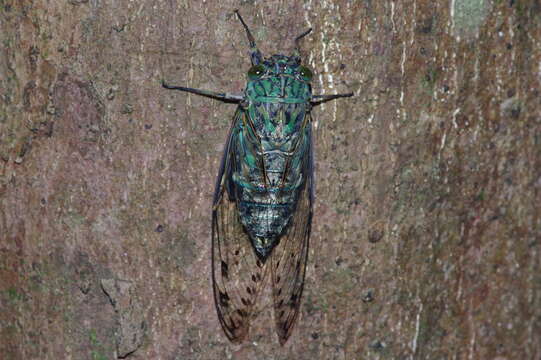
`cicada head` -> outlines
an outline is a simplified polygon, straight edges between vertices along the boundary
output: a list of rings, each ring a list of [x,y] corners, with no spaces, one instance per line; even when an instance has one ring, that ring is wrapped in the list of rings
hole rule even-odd
[[[301,64],[297,56],[274,55],[265,59],[257,65],[253,65],[248,72],[248,82],[245,93],[248,100],[253,103],[266,102],[295,103],[302,103],[309,102],[311,98],[311,87],[312,71],[307,67]]]
[[[310,83],[313,75],[311,70],[307,67],[301,64],[299,45],[299,41],[312,31],[309,29],[294,39],[295,45],[295,50],[291,56],[279,55],[275,55],[264,59],[256,44],[254,39],[248,27],[238,12],[236,11],[238,17],[246,31],[250,45],[250,54],[252,65],[247,74],[248,78],[248,82],[245,93],[248,100],[253,103],[306,103],[310,101],[311,97],[311,87]]]

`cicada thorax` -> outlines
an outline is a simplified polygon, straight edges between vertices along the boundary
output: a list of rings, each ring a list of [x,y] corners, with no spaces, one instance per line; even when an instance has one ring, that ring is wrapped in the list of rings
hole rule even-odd
[[[266,75],[249,82],[246,91],[247,103],[241,109],[244,113],[243,122],[239,124],[236,140],[232,146],[236,146],[237,161],[232,173],[240,219],[250,237],[256,253],[262,260],[266,259],[274,247],[279,243],[280,237],[286,229],[295,210],[298,198],[307,176],[304,161],[310,145],[309,129],[306,125],[310,106],[311,90],[309,84],[288,73],[288,66],[299,66],[294,63],[288,63],[289,57],[275,55],[271,59],[266,61]]]

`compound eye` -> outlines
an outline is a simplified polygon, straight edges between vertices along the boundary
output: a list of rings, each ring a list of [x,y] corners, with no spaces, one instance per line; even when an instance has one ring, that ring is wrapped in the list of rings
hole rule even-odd
[[[248,77],[252,80],[256,80],[260,78],[265,72],[265,69],[263,65],[255,65],[250,68],[247,74],[248,74]]]
[[[300,77],[305,81],[310,81],[312,80],[313,74],[311,70],[307,67],[303,66],[300,66],[299,73]]]

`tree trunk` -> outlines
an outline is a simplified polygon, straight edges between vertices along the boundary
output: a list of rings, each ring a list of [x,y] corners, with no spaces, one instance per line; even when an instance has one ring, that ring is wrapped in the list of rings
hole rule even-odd
[[[541,96],[541,2],[537,0],[283,1],[226,1],[164,0],[140,1],[72,0],[1,0],[0,5],[0,355],[4,359],[310,359],[541,359]],[[183,86],[236,93],[242,93],[250,63],[245,32],[233,12],[239,8],[264,55],[292,52],[293,38],[311,26],[314,32],[301,41],[304,63],[314,70],[313,93],[355,92],[355,96],[315,106],[316,201],[308,269],[299,322],[285,346],[281,347],[274,332],[271,305],[265,306],[251,327],[249,340],[239,346],[230,344],[219,326],[214,307],[210,276],[210,221],[212,194],[222,150],[236,106],[198,96],[162,89],[161,81]]]

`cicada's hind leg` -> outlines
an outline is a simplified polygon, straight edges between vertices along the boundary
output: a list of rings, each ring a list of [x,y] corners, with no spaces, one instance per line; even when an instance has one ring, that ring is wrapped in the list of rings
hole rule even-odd
[[[173,90],[177,90],[192,93],[199,95],[208,97],[227,102],[232,102],[239,103],[244,99],[244,95],[240,94],[234,94],[197,89],[179,86],[175,86],[162,82],[162,86],[167,89]]]

